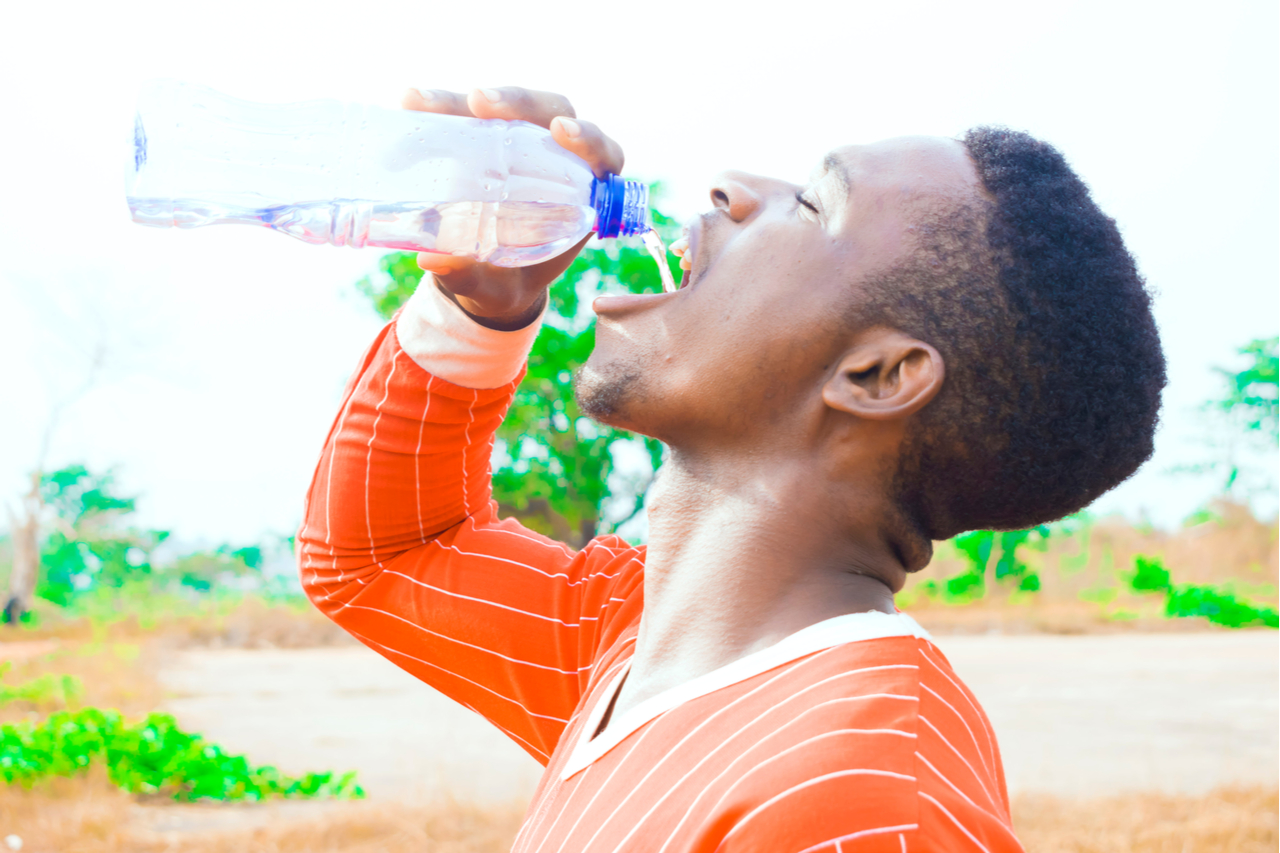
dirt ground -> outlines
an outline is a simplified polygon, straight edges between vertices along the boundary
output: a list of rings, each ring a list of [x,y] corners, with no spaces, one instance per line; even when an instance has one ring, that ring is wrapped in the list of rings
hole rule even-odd
[[[14,683],[46,673],[69,673],[84,680],[86,703],[118,708],[132,719],[160,706],[176,713],[184,728],[200,731],[226,748],[290,772],[357,769],[371,797],[359,802],[312,801],[188,805],[131,796],[111,786],[100,767],[83,777],[50,780],[31,789],[0,785],[0,838],[22,837],[24,853],[499,853],[508,849],[541,768],[493,728],[360,646],[291,649],[191,648],[174,636],[120,635],[0,643]],[[975,634],[980,620],[959,624],[962,635],[939,634],[937,641],[986,706],[1000,738],[1012,790],[1014,825],[1030,852],[1053,853],[1260,853],[1277,850],[1277,634],[1273,631],[1077,634]],[[5,721],[29,718],[52,709],[14,705],[5,709]],[[274,630],[262,645],[292,637]]]
[[[1278,777],[1280,666],[1280,637],[1273,630],[1165,634],[939,636],[938,643],[986,708],[999,738],[1011,792],[1079,798],[1143,792],[1199,795],[1222,785],[1275,785]],[[361,646],[303,650],[195,650],[178,653],[160,673],[170,695],[166,705],[185,727],[201,732],[224,747],[288,771],[357,769],[371,799],[421,802],[446,798],[494,805],[528,798],[536,784],[541,767],[493,727]]]
[[[1200,795],[1225,784],[1277,784],[1280,717],[1280,637],[1273,629],[1169,634],[939,636],[938,644],[984,705],[997,733],[1011,793],[1052,794],[1067,797],[1092,797],[1142,791]]]

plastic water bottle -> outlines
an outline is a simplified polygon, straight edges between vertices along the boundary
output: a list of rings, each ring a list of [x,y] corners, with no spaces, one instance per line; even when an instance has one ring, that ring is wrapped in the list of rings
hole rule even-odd
[[[127,165],[127,199],[135,223],[183,229],[224,222],[266,226],[310,243],[357,247],[371,246],[465,256],[507,268],[542,262],[565,251],[594,229],[598,237],[630,236],[650,231],[647,186],[612,175],[597,180],[584,160],[554,143],[548,130],[523,121],[486,120],[323,101],[268,106],[230,98],[205,87],[164,80],[146,84],[141,93]]]

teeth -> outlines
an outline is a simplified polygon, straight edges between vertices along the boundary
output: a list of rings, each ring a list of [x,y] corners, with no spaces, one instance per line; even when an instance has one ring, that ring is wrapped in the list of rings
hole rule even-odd
[[[672,243],[669,250],[681,259],[679,265],[682,270],[691,270],[691,261],[686,256],[689,246],[689,240],[687,236],[683,236]]]

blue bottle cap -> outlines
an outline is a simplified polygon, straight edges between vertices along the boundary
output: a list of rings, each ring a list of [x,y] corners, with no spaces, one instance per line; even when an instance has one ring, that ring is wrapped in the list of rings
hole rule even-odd
[[[592,188],[592,204],[596,211],[596,221],[594,229],[598,237],[605,238],[641,234],[650,230],[648,204],[648,187],[642,182],[625,180],[616,175],[609,174],[602,179],[595,179]]]

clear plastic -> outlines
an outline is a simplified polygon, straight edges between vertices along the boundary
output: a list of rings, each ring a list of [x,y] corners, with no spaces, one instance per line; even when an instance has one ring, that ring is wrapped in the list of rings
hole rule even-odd
[[[307,242],[356,247],[371,246],[459,255],[502,266],[521,266],[544,261],[565,251],[594,229],[604,236],[642,233],[648,229],[647,187],[611,176],[599,182],[583,160],[555,143],[546,129],[521,121],[484,120],[324,101],[269,106],[233,99],[203,87],[171,81],[153,81],[142,88],[126,170],[127,198],[133,220],[145,225],[186,228],[227,222],[265,226]]]

